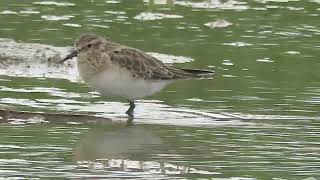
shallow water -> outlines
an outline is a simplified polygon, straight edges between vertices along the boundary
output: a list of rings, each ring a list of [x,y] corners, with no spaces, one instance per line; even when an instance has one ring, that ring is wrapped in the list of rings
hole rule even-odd
[[[51,113],[88,114],[112,119],[113,121],[87,123],[72,121],[65,123],[59,119],[46,122],[36,117],[28,119],[10,119],[9,123],[2,123],[0,127],[0,177],[33,178],[77,178],[81,177],[94,178],[183,179],[189,178],[244,179],[298,179],[313,178],[320,179],[320,146],[319,133],[320,77],[319,73],[320,27],[319,23],[320,3],[314,0],[297,1],[263,0],[239,1],[153,1],[107,1],[97,0],[85,2],[71,1],[33,1],[1,0],[0,5],[0,38],[10,38],[22,42],[48,44],[56,46],[71,46],[74,39],[84,32],[91,32],[110,37],[116,41],[150,52],[155,56],[181,67],[210,69],[217,72],[213,80],[180,81],[169,86],[160,93],[137,102],[136,117],[133,125],[127,127],[124,112],[128,105],[125,101],[114,98],[100,96],[81,83],[56,76],[18,72],[0,71],[8,73],[0,75],[0,109]]]

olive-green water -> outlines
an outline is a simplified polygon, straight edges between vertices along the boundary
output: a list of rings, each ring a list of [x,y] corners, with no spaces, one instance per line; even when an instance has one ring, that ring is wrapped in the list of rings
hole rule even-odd
[[[88,113],[120,121],[119,123],[80,123],[76,121],[63,124],[60,120],[40,123],[35,119],[16,119],[7,123],[0,124],[0,177],[21,179],[38,178],[78,178],[183,179],[201,178],[208,179],[304,179],[313,180],[320,179],[320,60],[320,0],[263,0],[235,1],[219,0],[204,1],[168,0],[140,1],[136,0],[46,1],[38,1],[0,0],[0,38],[9,38],[21,42],[48,44],[56,46],[71,46],[75,38],[86,31],[109,37],[118,42],[150,52],[179,57],[183,60],[175,65],[181,67],[210,69],[216,72],[214,79],[208,80],[181,81],[173,84],[157,94],[137,102],[134,124],[127,127],[125,111],[128,106],[126,102],[115,98],[101,97],[83,84],[60,79],[17,77],[4,75],[0,76],[0,108],[4,109],[61,113]]]

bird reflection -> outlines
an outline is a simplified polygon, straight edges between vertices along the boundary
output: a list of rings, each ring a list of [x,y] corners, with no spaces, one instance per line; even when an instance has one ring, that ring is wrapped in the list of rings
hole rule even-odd
[[[126,126],[128,127],[133,125],[133,123],[134,117],[129,116],[126,122]]]
[[[134,165],[133,160],[136,164],[136,169],[143,169],[143,165],[142,161],[147,161],[152,159],[158,153],[162,146],[162,140],[150,131],[138,125],[132,126],[132,121],[128,120],[128,121],[125,127],[123,124],[115,125],[108,125],[107,129],[96,129],[88,134],[80,143],[76,149],[74,153],[74,161],[90,161],[92,162],[97,161],[101,162],[105,166],[113,167],[117,167],[121,170],[124,170],[128,165],[125,164],[125,161],[132,160],[130,166]]]
[[[107,128],[98,128],[89,133],[84,139],[83,138],[76,149],[75,148],[73,159],[80,167],[92,169],[98,169],[108,171],[143,172],[162,174],[184,174],[197,172],[196,169],[184,166],[175,165],[168,162],[169,160],[157,155],[162,154],[168,154],[169,152],[161,139],[150,130],[148,130],[142,126],[137,125],[131,126],[124,126],[122,123],[117,125],[108,125]]]
[[[74,152],[73,160],[77,162],[80,167],[92,169],[97,169],[109,171],[142,172],[161,174],[177,174],[198,173],[196,169],[188,167],[171,164],[168,159],[158,156],[160,154],[169,154],[168,148],[164,145],[163,140],[152,131],[146,128],[142,125],[127,126],[122,124],[110,124],[103,127],[98,127],[94,129],[84,138],[80,142]]]

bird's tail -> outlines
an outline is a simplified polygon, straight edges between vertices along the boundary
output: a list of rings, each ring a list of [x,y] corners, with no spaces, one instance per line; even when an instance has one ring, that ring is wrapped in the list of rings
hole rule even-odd
[[[194,69],[180,68],[172,68],[171,71],[172,73],[173,71],[176,76],[176,78],[183,79],[194,79],[192,78],[199,79],[212,79],[214,74],[214,71],[198,69]]]
[[[205,70],[199,69],[195,69],[179,68],[183,71],[186,72],[191,75],[191,77],[204,79],[208,79],[213,78],[214,72],[215,71]]]

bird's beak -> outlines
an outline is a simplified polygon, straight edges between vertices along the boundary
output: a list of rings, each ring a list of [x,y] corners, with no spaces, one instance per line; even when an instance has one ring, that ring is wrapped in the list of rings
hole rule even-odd
[[[62,63],[68,60],[69,59],[73,59],[71,58],[76,57],[78,52],[75,50],[73,51],[58,63]]]

